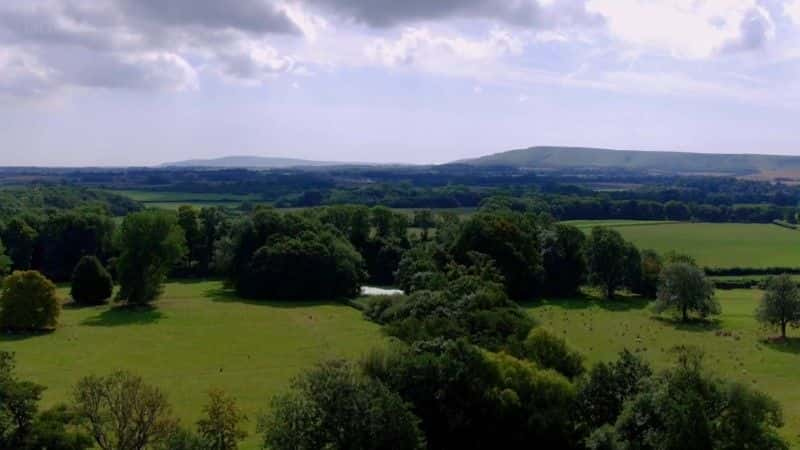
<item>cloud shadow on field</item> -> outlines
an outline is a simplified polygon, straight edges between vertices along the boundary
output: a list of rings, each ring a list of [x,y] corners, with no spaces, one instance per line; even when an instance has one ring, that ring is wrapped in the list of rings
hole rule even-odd
[[[131,325],[145,325],[157,322],[163,318],[164,314],[156,308],[151,306],[145,307],[138,307],[118,306],[106,310],[95,316],[86,319],[81,322],[81,325],[92,326],[107,327]]]

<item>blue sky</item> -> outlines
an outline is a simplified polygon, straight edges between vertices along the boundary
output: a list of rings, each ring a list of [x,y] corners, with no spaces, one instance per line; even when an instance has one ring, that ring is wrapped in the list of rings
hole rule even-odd
[[[426,163],[447,161],[533,145],[572,145],[630,149],[710,152],[800,154],[797,118],[800,102],[800,0],[280,0],[14,0],[0,1],[0,165],[147,165],[184,159],[246,154],[327,160]]]

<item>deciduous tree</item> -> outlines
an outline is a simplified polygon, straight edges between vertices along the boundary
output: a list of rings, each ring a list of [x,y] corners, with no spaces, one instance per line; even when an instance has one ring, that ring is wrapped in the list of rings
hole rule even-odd
[[[781,337],[785,339],[787,325],[791,325],[796,326],[800,325],[800,291],[795,281],[788,275],[784,274],[773,278],[768,281],[767,286],[757,310],[756,316],[759,321],[765,324],[778,327],[781,332]]]

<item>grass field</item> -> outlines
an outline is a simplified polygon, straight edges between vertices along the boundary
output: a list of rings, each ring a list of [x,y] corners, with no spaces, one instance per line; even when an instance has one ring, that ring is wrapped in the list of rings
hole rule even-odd
[[[700,266],[723,267],[800,267],[800,231],[785,228],[771,224],[702,223],[670,222],[612,221],[567,221],[587,231],[593,226],[598,225],[608,226],[619,230],[622,235],[642,249],[647,248],[663,252],[673,250],[694,256]]]
[[[638,352],[658,368],[667,367],[671,362],[670,347],[683,344],[697,346],[706,351],[708,367],[721,376],[742,381],[768,393],[781,402],[785,416],[784,436],[791,441],[794,449],[800,447],[800,380],[800,331],[792,330],[788,332],[797,336],[786,344],[769,344],[763,339],[775,333],[761,328],[754,318],[754,311],[762,291],[754,290],[717,291],[723,312],[718,321],[707,324],[698,323],[686,325],[674,322],[668,317],[661,319],[653,315],[646,300],[626,299],[608,302],[590,298],[550,301],[528,305],[527,310],[545,327],[563,336],[586,356],[589,363],[614,359],[623,348]]]
[[[187,426],[197,421],[209,387],[219,387],[234,395],[250,418],[248,425],[251,435],[243,449],[256,448],[255,419],[272,395],[285,389],[293,375],[323,359],[337,357],[356,357],[383,341],[378,326],[364,320],[359,311],[345,305],[326,303],[252,303],[239,300],[222,288],[219,282],[169,283],[157,309],[143,312],[119,311],[107,306],[91,308],[64,308],[60,328],[50,334],[28,337],[0,336],[0,349],[14,351],[17,355],[19,376],[48,386],[43,401],[45,406],[69,399],[73,385],[80,377],[89,374],[106,374],[118,369],[128,369],[144,377],[147,381],[164,389],[176,413]]]
[[[220,206],[224,207],[235,208],[245,201],[257,203],[262,201],[260,196],[256,194],[248,194],[244,195],[236,194],[194,193],[149,191],[131,190],[111,190],[110,192],[130,198],[143,204],[148,207],[164,209],[176,209],[182,205],[192,205],[198,207]]]

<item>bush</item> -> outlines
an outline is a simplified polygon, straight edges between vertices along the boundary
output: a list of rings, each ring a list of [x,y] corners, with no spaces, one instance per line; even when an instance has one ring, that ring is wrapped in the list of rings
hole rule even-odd
[[[530,332],[523,344],[523,356],[527,359],[534,362],[540,367],[548,369],[553,369],[567,377],[574,378],[582,374],[585,370],[583,363],[583,358],[581,354],[569,348],[565,340],[541,328],[536,328]]]
[[[112,295],[113,287],[113,281],[109,273],[95,256],[84,256],[77,265],[73,273],[70,295],[76,303],[84,305],[97,305],[105,303]]]
[[[16,271],[2,282],[4,289],[0,297],[0,324],[4,329],[19,331],[29,331],[55,328],[61,309],[60,304],[56,295],[56,288],[54,284],[37,271]]]

